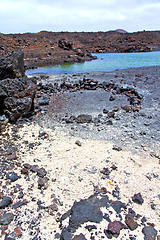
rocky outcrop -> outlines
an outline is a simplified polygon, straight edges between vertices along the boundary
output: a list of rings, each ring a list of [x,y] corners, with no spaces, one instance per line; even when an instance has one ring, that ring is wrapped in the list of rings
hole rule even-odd
[[[23,53],[21,50],[17,50],[8,55],[7,57],[0,60],[0,80],[1,78],[0,85],[0,114],[3,115],[3,114],[10,120],[8,121],[14,122],[19,118],[23,116],[33,109],[34,107],[34,99],[36,91],[36,81],[33,79],[28,79],[28,78],[24,76],[24,72]]]
[[[58,46],[63,49],[65,50],[69,50],[68,51],[72,49],[73,45],[74,44],[69,41],[64,40],[66,39],[60,39],[58,43]]]
[[[0,59],[0,80],[7,78],[16,78],[23,77],[25,75],[24,70],[24,63],[23,59],[24,55],[22,50],[16,50],[14,51],[4,58]]]

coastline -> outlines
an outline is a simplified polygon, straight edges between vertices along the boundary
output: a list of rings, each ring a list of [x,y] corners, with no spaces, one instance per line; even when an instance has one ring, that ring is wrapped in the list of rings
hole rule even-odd
[[[105,231],[110,223],[104,217],[100,223],[94,221],[82,222],[75,232],[65,219],[63,215],[73,207],[75,201],[79,202],[83,199],[87,199],[94,194],[98,194],[99,199],[107,195],[111,202],[110,207],[101,209],[103,215],[108,214],[111,221],[120,221],[125,224],[125,217],[131,208],[136,214],[133,218],[139,225],[132,232],[130,228],[121,230],[116,239],[128,239],[131,235],[143,240],[142,229],[148,226],[155,228],[159,236],[160,213],[159,204],[160,156],[159,149],[159,86],[160,67],[142,67],[144,68],[129,69],[107,72],[57,75],[43,74],[34,75],[39,83],[41,82],[43,87],[37,91],[39,95],[35,100],[38,108],[38,100],[47,96],[49,100],[49,105],[43,106],[35,117],[20,119],[15,125],[8,125],[7,131],[0,137],[3,149],[7,141],[16,146],[16,157],[12,159],[15,164],[10,170],[6,168],[1,176],[3,194],[12,197],[13,204],[5,209],[16,215],[15,220],[9,224],[7,231],[15,234],[15,228],[19,227],[21,232],[20,239],[32,239],[39,236],[43,239],[66,239],[64,231],[69,226],[73,232],[71,239],[81,234],[85,237],[80,239],[89,239],[92,235],[97,239],[108,239]],[[50,83],[56,83],[60,85],[64,80],[69,84],[84,79],[92,79],[101,83],[105,81],[124,88],[134,88],[143,97],[138,111],[125,111],[121,105],[128,105],[127,95],[115,93],[114,88],[107,91],[98,88],[93,91],[71,89],[63,92],[62,89],[50,94],[46,87]],[[93,119],[98,118],[98,122],[78,123],[74,121],[70,123],[66,121],[73,115],[77,116],[81,114],[91,115]],[[119,108],[114,117],[107,120],[113,121],[111,126],[106,123],[104,109],[111,111],[115,105]],[[5,177],[7,171],[13,171],[20,177],[14,182],[9,182]],[[144,202],[139,205],[132,200],[133,194],[141,193]],[[23,203],[16,212],[12,206],[19,201],[19,194],[20,190],[25,194],[21,199]],[[37,169],[41,169],[43,182],[41,188],[39,173]],[[97,228],[89,231],[85,228],[89,225],[93,225]],[[113,206],[114,202],[118,203],[119,215]],[[116,97],[112,102],[111,96]],[[1,232],[1,237],[6,235]]]

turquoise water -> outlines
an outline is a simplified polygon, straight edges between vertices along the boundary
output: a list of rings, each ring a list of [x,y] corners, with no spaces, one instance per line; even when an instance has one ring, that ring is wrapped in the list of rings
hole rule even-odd
[[[26,75],[32,74],[35,73],[48,73],[55,74],[76,73],[90,72],[103,71],[110,71],[118,69],[122,69],[138,67],[151,66],[160,66],[160,52],[143,52],[139,53],[102,53],[94,54],[92,55],[97,56],[97,59],[92,61],[88,61],[81,63],[66,63],[61,65],[49,66],[26,71]]]

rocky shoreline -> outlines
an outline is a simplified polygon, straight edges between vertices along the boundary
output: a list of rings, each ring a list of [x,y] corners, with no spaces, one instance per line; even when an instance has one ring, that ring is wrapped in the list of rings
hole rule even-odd
[[[33,109],[28,109],[29,113],[18,116],[15,123],[7,123],[7,119],[11,122],[13,118],[6,118],[17,111],[10,111],[10,115],[1,116],[1,126],[0,145],[1,169],[0,180],[1,184],[0,191],[0,238],[5,240],[22,239],[59,239],[64,240],[79,239],[83,240],[87,239],[131,239],[160,240],[160,209],[159,204],[160,198],[159,189],[160,173],[159,133],[159,105],[160,67],[148,67],[108,72],[103,72],[79,74],[57,75],[51,75],[39,74],[26,78],[28,82],[32,81],[36,86],[33,96],[34,102]],[[22,100],[32,94],[16,96],[17,92],[12,91],[12,96],[7,96],[1,93],[2,97]],[[12,88],[7,91],[3,84],[3,88],[6,94],[10,93]],[[2,109],[4,114],[8,104]],[[22,84],[22,93],[25,88]]]
[[[24,52],[24,60],[26,69],[29,68],[34,68],[38,66],[50,65],[66,63],[86,61],[95,59],[91,53],[103,53],[101,52],[112,53],[114,52],[119,53],[139,52],[156,51],[160,51],[160,31],[149,31],[137,32],[131,33],[114,31],[102,32],[52,32],[43,31],[36,33],[12,34],[0,34],[0,58],[5,56],[12,51],[21,48]]]

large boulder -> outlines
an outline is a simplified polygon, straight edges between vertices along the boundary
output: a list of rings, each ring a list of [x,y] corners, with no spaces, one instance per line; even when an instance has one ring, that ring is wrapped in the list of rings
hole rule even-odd
[[[58,46],[64,50],[68,50],[68,51],[72,49],[73,45],[73,43],[70,43],[72,42],[65,40],[67,39],[60,39],[58,43]]]
[[[16,50],[10,54],[5,58],[0,59],[0,111],[0,115],[4,115],[10,120],[8,121],[14,122],[19,118],[25,115],[29,112],[34,108],[34,99],[36,92],[37,87],[37,83],[35,79],[33,78],[28,78],[24,75],[24,71],[23,52],[20,50]]]
[[[7,56],[1,59],[0,60],[0,80],[7,78],[11,78],[11,79],[15,78],[19,78],[24,76],[25,75],[24,64],[24,59],[23,61],[24,54],[22,50],[21,49],[17,49],[12,52]]]
[[[26,78],[28,77],[22,77],[24,78],[14,79],[10,79],[8,78],[1,81],[0,82],[0,114],[4,114],[8,117],[11,122],[15,122],[17,119],[26,114],[34,108],[34,99],[36,91],[36,87],[37,85],[35,80],[31,78],[31,79]]]

